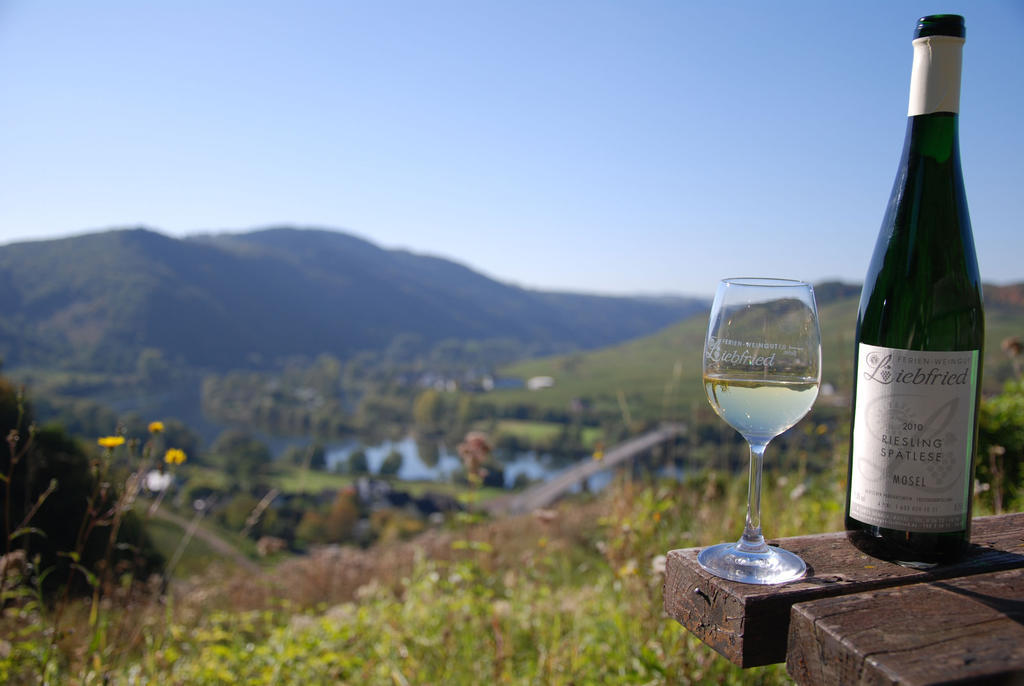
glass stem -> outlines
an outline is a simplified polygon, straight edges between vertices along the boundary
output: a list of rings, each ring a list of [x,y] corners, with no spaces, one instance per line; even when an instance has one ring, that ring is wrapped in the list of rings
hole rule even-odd
[[[763,456],[769,441],[760,442],[748,439],[750,450],[750,458],[746,516],[743,536],[737,544],[743,552],[760,553],[768,552],[768,547],[762,534],[760,516]]]

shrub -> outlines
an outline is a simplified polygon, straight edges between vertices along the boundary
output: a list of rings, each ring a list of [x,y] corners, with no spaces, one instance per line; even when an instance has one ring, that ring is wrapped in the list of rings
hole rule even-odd
[[[348,456],[347,463],[348,473],[356,475],[364,475],[369,473],[369,463],[365,452],[361,449],[352,453]]]
[[[124,513],[114,531],[111,514],[121,500],[122,490],[117,484],[124,482],[128,472],[114,462],[124,449],[90,456],[80,444],[56,427],[31,430],[31,408],[24,405],[11,385],[0,378],[0,433],[9,438],[8,449],[0,451],[0,472],[5,478],[2,488],[4,513],[4,537],[11,548],[25,550],[29,560],[38,556],[36,571],[45,574],[44,588],[50,592],[63,585],[79,591],[91,588],[85,582],[103,566],[111,569],[134,565],[142,577],[159,567],[161,559],[133,512]]]
[[[1007,505],[1016,508],[1024,497],[1024,469],[1021,465],[1024,460],[1024,380],[1016,379],[1006,383],[1002,394],[982,401],[979,414],[979,445],[976,475],[978,479],[989,487],[983,496],[998,513]]]
[[[382,463],[379,472],[382,476],[393,476],[399,473],[403,465],[404,459],[401,453],[396,450],[391,450]]]

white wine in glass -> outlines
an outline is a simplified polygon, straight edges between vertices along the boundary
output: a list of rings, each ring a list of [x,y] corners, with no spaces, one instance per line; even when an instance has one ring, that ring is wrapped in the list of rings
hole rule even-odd
[[[712,307],[704,350],[703,375],[705,389],[712,409],[747,440],[751,451],[747,506],[744,531],[738,542],[717,544],[702,551],[697,560],[706,571],[726,579],[757,584],[778,584],[798,579],[806,573],[806,564],[794,553],[766,545],[760,525],[760,504],[763,458],[769,442],[804,418],[816,399],[821,375],[821,340],[813,288],[805,282],[783,279],[745,278],[723,280],[718,287]]]

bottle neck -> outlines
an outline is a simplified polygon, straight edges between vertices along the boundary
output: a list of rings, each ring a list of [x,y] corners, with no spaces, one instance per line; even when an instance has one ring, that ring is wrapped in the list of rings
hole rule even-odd
[[[928,36],[913,40],[914,54],[908,111],[909,117],[940,112],[958,113],[959,109],[963,38],[951,36]]]
[[[942,165],[950,163],[959,170],[958,114],[949,112],[938,112],[929,114],[909,117],[905,140],[904,163],[917,159],[928,158],[933,162]]]

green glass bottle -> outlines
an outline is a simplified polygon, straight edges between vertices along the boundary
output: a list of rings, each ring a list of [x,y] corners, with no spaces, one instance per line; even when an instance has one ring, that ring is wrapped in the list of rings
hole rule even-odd
[[[982,293],[963,182],[958,141],[958,120],[962,47],[965,39],[964,20],[956,14],[921,17],[916,30],[906,137],[898,171],[861,295],[857,326],[852,428],[845,523],[850,541],[869,554],[911,566],[925,567],[959,558],[969,545],[974,463],[984,330]]]

